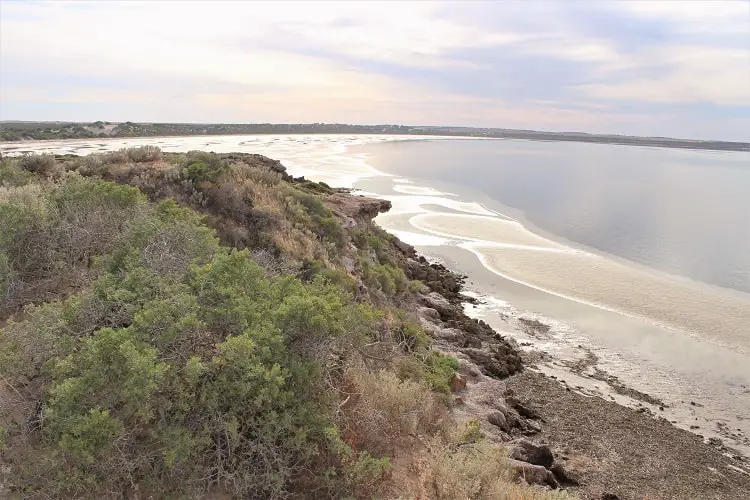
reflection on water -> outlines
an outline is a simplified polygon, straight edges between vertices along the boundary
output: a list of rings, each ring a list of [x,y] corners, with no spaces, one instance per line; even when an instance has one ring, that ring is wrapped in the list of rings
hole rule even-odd
[[[607,145],[516,141],[455,141],[423,142],[411,141],[377,146],[377,168],[396,175],[468,187],[482,192],[492,199],[521,211],[528,220],[547,231],[562,238],[669,273],[736,290],[750,293],[750,153],[689,151]]]

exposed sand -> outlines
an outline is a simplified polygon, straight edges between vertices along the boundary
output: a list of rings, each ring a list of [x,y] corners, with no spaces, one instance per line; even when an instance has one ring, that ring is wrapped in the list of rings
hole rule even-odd
[[[748,331],[740,330],[750,317],[750,302],[725,294],[713,293],[709,290],[688,286],[653,273],[648,273],[595,255],[563,252],[531,252],[525,249],[472,245],[465,247],[479,256],[483,264],[491,270],[507,277],[562,296],[580,300],[629,315],[643,317],[699,336],[703,339],[717,342],[743,353],[748,353],[746,344]]]

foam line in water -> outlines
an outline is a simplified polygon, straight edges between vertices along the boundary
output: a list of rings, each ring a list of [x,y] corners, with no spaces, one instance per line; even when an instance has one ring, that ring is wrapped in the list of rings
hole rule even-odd
[[[414,246],[443,246],[451,244],[450,239],[435,236],[400,230],[391,229],[389,232],[397,237],[404,242]]]
[[[411,195],[426,196],[456,196],[455,194],[451,193],[444,192],[428,187],[409,185],[397,185],[399,184],[393,186],[393,190],[397,192]]]
[[[532,251],[563,253],[585,253],[537,235],[529,231],[516,221],[478,215],[460,214],[448,214],[428,213],[414,216],[408,221],[412,226],[428,233],[448,238],[458,239],[488,247],[524,249]]]

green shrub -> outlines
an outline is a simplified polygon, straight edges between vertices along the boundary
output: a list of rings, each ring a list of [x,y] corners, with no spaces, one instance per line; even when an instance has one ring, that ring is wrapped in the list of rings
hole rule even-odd
[[[366,259],[363,259],[363,278],[366,285],[370,288],[380,290],[388,297],[393,297],[405,293],[408,289],[409,282],[403,270],[390,264],[381,264],[375,265],[368,263]]]
[[[192,151],[186,154],[186,163],[184,164],[183,171],[186,178],[195,184],[198,184],[205,181],[212,182],[216,181],[218,177],[228,169],[227,164],[217,155],[209,153]]]
[[[128,159],[136,163],[150,162],[159,161],[162,157],[161,149],[155,146],[150,146],[137,147],[132,147],[125,150]]]
[[[450,380],[458,369],[459,365],[458,361],[454,357],[443,355],[435,351],[430,351],[424,360],[425,370],[425,379],[434,390],[445,393],[450,393]]]
[[[21,167],[20,160],[3,157],[0,160],[0,187],[11,187],[22,186],[31,182],[34,178],[33,173]]]
[[[28,154],[21,157],[20,162],[21,168],[29,172],[42,175],[51,175],[56,169],[57,164],[54,155],[48,154]]]
[[[101,155],[102,163],[105,164],[123,164],[127,163],[131,161],[126,149],[119,149],[121,150],[105,153]]]

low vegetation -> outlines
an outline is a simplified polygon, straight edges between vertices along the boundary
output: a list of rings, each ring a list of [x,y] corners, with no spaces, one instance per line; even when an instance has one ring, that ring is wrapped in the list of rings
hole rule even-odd
[[[326,203],[326,196],[342,195],[326,185],[292,180],[275,162],[255,155],[169,154],[147,147],[82,158],[41,156],[0,159],[0,477],[0,496],[14,498],[367,498],[392,496],[409,463],[429,464],[415,484],[435,498],[549,499],[553,493],[513,483],[502,450],[483,443],[477,428],[468,444],[458,447],[451,412],[450,381],[459,363],[432,350],[430,339],[407,311],[422,283],[409,281],[391,252],[392,239],[366,221],[348,229]]]

